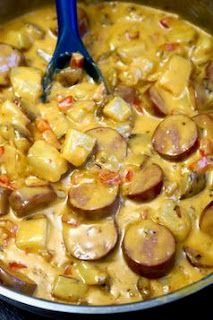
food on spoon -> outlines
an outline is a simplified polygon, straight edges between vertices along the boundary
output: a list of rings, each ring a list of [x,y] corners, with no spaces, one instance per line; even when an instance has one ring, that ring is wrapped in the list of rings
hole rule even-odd
[[[118,240],[118,232],[114,222],[113,218],[106,218],[108,219],[101,220],[91,223],[83,223],[76,226],[72,226],[64,223],[63,229],[63,233],[64,237],[65,245],[69,254],[80,260],[88,260],[88,261],[101,259],[108,255],[115,247]]]
[[[167,274],[171,269],[174,263],[176,248],[175,240],[171,232],[165,227],[161,225],[155,223],[150,220],[145,220],[140,222],[135,223],[129,226],[126,231],[123,242],[123,252],[127,263],[130,268],[135,272],[145,277],[150,278],[158,278],[163,276]]]
[[[196,149],[198,140],[198,131],[195,122],[186,116],[184,115],[173,115],[167,117],[159,124],[154,133],[153,138],[153,146],[156,152],[157,152],[164,158],[174,161],[180,161],[188,156]]]

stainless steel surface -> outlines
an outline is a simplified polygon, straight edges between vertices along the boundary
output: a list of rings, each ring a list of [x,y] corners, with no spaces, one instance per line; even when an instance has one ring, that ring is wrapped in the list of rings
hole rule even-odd
[[[54,318],[69,315],[70,313],[89,314],[101,314],[114,313],[129,312],[151,308],[162,305],[166,303],[174,301],[192,294],[208,286],[213,283],[213,275],[210,275],[205,278],[189,286],[170,294],[169,294],[143,302],[131,303],[122,305],[102,306],[80,306],[68,304],[60,304],[31,297],[15,292],[0,285],[0,298],[18,307],[44,315],[53,316]],[[168,11],[177,12],[194,23],[204,28],[213,34],[213,0],[140,0],[134,1],[143,4],[168,10]],[[0,0],[0,23],[12,17],[16,16],[26,11],[35,6],[41,5],[49,1],[39,0]],[[92,0],[85,0],[88,2],[92,2]]]

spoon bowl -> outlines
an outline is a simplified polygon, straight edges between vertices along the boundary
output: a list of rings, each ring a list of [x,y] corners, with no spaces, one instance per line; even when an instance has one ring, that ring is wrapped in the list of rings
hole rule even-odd
[[[63,69],[69,65],[70,60],[73,53],[80,53],[84,58],[84,63],[83,68],[87,73],[95,82],[100,83],[104,83],[106,87],[106,82],[100,70],[88,52],[83,43],[80,36],[78,28],[77,5],[77,0],[56,0],[56,6],[58,21],[58,39],[55,51],[51,60],[48,65],[47,70],[42,82],[43,90],[43,94],[41,98],[43,102],[46,102],[51,86],[55,73]]]

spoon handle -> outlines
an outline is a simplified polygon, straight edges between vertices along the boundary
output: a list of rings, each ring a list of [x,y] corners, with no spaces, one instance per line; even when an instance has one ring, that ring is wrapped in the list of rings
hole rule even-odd
[[[56,0],[56,7],[58,19],[58,24],[59,32],[62,36],[63,33],[68,34],[72,33],[72,36],[76,36],[79,37],[78,25],[77,10],[77,1],[75,0]]]

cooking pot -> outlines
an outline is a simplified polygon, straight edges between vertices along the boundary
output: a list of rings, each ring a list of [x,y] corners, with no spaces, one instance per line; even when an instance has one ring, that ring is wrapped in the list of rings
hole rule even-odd
[[[213,273],[201,280],[175,292],[145,301],[120,305],[102,306],[84,306],[52,302],[24,295],[7,288],[0,285],[0,298],[18,307],[43,315],[51,316],[57,319],[59,318],[70,317],[70,314],[107,314],[127,312],[142,310],[165,304],[174,301],[192,294],[208,286],[213,283]],[[138,0],[137,3],[148,5],[177,13],[199,26],[213,34],[213,0],[147,0]],[[17,0],[4,0],[0,0],[0,23],[25,12],[37,6],[41,6],[48,1],[40,0]],[[85,0],[88,2],[98,2],[98,0]]]

